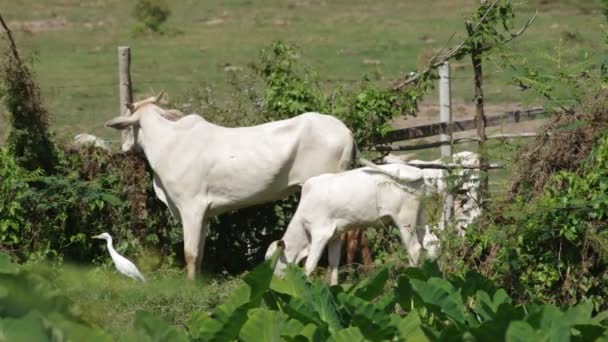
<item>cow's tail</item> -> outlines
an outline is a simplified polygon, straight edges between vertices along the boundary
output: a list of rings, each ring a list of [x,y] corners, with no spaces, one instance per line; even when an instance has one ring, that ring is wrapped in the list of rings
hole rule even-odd
[[[423,175],[422,171],[416,168],[412,167],[413,170],[418,170],[415,175],[401,175],[393,174],[379,167],[372,162],[364,158],[358,158],[358,163],[362,165],[370,168],[386,176],[390,179],[400,184],[400,185],[404,185],[413,182],[419,181],[423,179]]]
[[[357,167],[359,163],[358,162],[357,158],[359,154],[358,147],[356,142],[353,137],[353,144],[351,154],[351,160],[350,169],[353,169]]]

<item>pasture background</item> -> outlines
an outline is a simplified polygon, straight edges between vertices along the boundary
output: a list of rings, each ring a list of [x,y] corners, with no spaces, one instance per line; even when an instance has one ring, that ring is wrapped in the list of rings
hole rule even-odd
[[[118,114],[116,46],[129,45],[132,49],[132,72],[135,98],[165,88],[172,102],[185,103],[190,94],[204,86],[212,87],[220,102],[229,96],[226,66],[234,66],[248,73],[248,65],[258,60],[260,50],[280,38],[300,48],[302,61],[316,71],[325,88],[348,87],[366,77],[387,86],[405,72],[410,71],[432,55],[432,49],[440,49],[455,31],[456,35],[450,46],[459,42],[465,31],[463,21],[478,6],[479,0],[380,1],[348,0],[292,0],[170,1],[172,13],[166,25],[170,34],[138,36],[132,34],[135,22],[131,14],[135,1],[101,0],[0,0],[1,13],[15,33],[17,42],[23,54],[32,59],[45,104],[52,114],[52,128],[60,138],[69,138],[84,131],[117,141],[118,133],[102,128],[105,121]],[[600,26],[604,21],[599,0],[565,1],[530,0],[516,3],[520,22],[538,10],[538,19],[524,36],[509,45],[508,53],[523,53],[531,63],[543,63],[547,54],[552,54],[556,46],[562,46],[563,63],[574,63],[582,59],[584,52],[597,52],[591,58],[599,61],[603,43]],[[501,69],[497,59],[485,62],[486,100],[490,112],[515,108],[527,101],[516,87],[506,85],[511,75]],[[472,74],[469,59],[454,64],[454,78],[455,118],[472,115]],[[409,126],[436,120],[436,93],[428,95],[418,118],[396,119],[395,126]],[[6,139],[7,115],[0,115],[0,143]]]

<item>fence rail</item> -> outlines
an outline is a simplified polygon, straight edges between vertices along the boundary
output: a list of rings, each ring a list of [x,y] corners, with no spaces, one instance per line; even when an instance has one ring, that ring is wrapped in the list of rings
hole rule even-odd
[[[411,151],[431,148],[438,147],[446,145],[455,144],[467,143],[472,142],[479,142],[479,138],[475,137],[466,137],[462,138],[456,138],[451,141],[439,141],[435,142],[412,145],[390,146],[375,146],[374,150],[379,152],[402,151]],[[487,140],[502,140],[516,138],[530,138],[538,136],[538,133],[532,132],[525,132],[523,133],[511,133],[501,134],[487,135]]]
[[[387,133],[381,138],[377,140],[378,144],[390,143],[428,137],[443,134],[447,134],[451,131],[453,133],[476,129],[476,124],[474,119],[466,119],[468,120],[457,121],[450,123],[437,123],[412,127],[394,130]],[[543,108],[534,108],[526,110],[513,111],[492,115],[486,116],[486,127],[498,126],[507,123],[516,123],[525,121],[536,120],[547,116]]]

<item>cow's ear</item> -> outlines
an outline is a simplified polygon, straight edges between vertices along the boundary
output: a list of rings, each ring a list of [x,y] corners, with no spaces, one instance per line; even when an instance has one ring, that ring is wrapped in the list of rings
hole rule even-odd
[[[184,113],[176,109],[168,109],[170,110],[165,110],[161,115],[167,119],[171,121],[176,121],[180,119],[184,116]]]
[[[126,116],[119,116],[110,120],[110,121],[106,122],[105,126],[108,127],[120,130],[123,130],[136,125],[139,123],[139,117],[134,115],[128,117]]]

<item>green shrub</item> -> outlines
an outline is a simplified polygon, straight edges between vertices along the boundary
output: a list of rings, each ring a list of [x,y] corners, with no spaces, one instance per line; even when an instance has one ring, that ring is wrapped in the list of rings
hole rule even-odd
[[[563,305],[571,305],[584,301],[592,302],[595,309],[608,309],[608,246],[606,242],[608,238],[608,195],[608,135],[604,135],[597,143],[591,154],[578,169],[557,171],[549,176],[542,192],[537,195],[532,195],[533,188],[529,188],[527,192],[520,189],[520,193],[508,203],[502,203],[485,217],[479,226],[471,227],[466,238],[454,246],[460,253],[445,255],[446,265],[454,270],[455,265],[450,260],[460,259],[467,261],[459,267],[476,269],[490,276],[501,284],[519,301],[537,300]]]
[[[135,31],[141,31],[146,29],[156,33],[162,33],[163,31],[161,27],[169,17],[171,13],[169,6],[165,0],[138,0],[133,10],[133,16],[142,26],[137,27]]]

